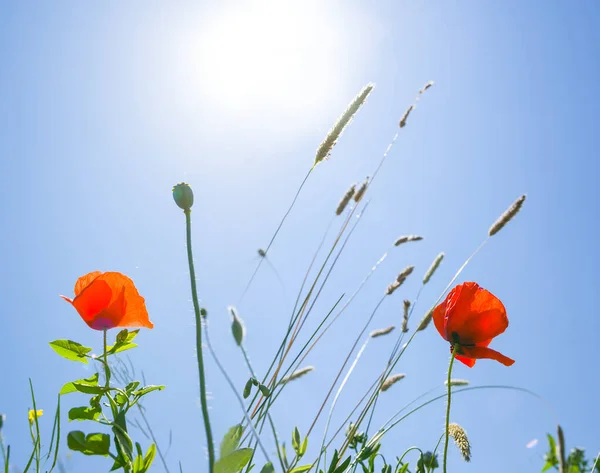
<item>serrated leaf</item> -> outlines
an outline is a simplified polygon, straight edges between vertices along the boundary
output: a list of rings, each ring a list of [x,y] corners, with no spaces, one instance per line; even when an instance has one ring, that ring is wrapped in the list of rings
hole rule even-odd
[[[74,361],[78,361],[87,364],[86,354],[92,351],[92,348],[86,347],[76,342],[69,340],[56,340],[49,343],[50,347],[58,354],[64,358]]]
[[[275,470],[271,462],[269,462],[265,464],[261,470],[260,473],[275,473]]]
[[[81,406],[83,407],[77,407],[70,409],[68,413],[68,417],[69,421],[78,420],[78,421],[89,420],[96,420],[100,414],[101,410],[93,407]]]
[[[229,429],[223,438],[220,445],[220,458],[224,457],[236,450],[239,445],[243,431],[243,428],[241,424],[237,424]]]
[[[313,465],[311,464],[308,465],[298,466],[291,470],[290,473],[303,473],[311,469]]]
[[[94,433],[86,435],[80,431],[73,431],[68,433],[67,440],[68,447],[72,450],[78,451],[86,455],[97,455],[108,456],[110,445],[110,438],[107,434],[99,433]]]
[[[215,464],[214,473],[238,473],[250,460],[253,454],[253,449],[249,448],[242,448],[232,452],[228,455],[219,459]]]
[[[78,380],[64,384],[59,393],[61,395],[70,393],[77,392],[77,390],[74,385],[74,383],[84,384],[91,385],[97,385],[98,381],[99,374],[95,373],[92,377]]]

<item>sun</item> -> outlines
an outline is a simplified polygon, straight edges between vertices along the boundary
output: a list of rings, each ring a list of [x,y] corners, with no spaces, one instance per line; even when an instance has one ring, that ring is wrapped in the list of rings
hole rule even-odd
[[[343,91],[345,54],[343,20],[324,10],[325,6],[317,2],[256,1],[241,3],[234,8],[223,8],[207,15],[200,31],[194,34],[194,38],[187,41],[186,58],[194,79],[201,88],[204,97],[228,113],[241,113],[267,111],[282,116],[296,117],[300,114],[314,115],[338,93]]]

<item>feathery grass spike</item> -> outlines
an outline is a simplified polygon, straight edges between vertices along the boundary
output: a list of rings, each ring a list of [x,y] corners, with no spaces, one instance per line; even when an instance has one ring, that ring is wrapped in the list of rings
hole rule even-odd
[[[423,284],[427,284],[441,263],[444,257],[445,256],[443,252],[440,252],[436,257],[427,271],[423,279]]]
[[[386,328],[375,330],[370,333],[370,337],[373,338],[381,337],[390,333],[396,328],[393,325]]]
[[[404,243],[415,241],[419,241],[423,239],[423,237],[422,236],[414,235],[405,235],[407,236],[402,236],[397,239],[394,243],[395,246],[398,246]]]
[[[498,219],[490,228],[488,233],[490,237],[497,233],[518,213],[526,199],[526,195],[524,194],[515,201]]]
[[[362,199],[367,189],[369,182],[369,178],[367,177],[363,183],[359,188],[354,195],[354,202],[359,203]]]
[[[341,215],[341,214],[344,210],[349,202],[355,194],[356,186],[353,184],[346,192],[340,201],[337,207],[336,211],[336,215]]]
[[[411,304],[410,300],[404,300],[403,306],[404,308],[403,315],[402,328],[402,332],[404,333],[408,332],[408,325],[409,311]]]
[[[406,121],[407,121],[409,115],[414,108],[414,105],[410,105],[402,117],[399,123],[399,127],[402,128],[406,125]]]
[[[462,454],[463,458],[466,462],[470,462],[471,456],[470,444],[465,430],[458,424],[454,423],[448,424],[448,434],[454,439],[454,443]]]
[[[431,309],[424,317],[421,321],[417,329],[417,331],[421,331],[426,329],[430,322],[431,322],[433,314],[433,309]]]
[[[381,391],[384,392],[388,390],[390,388],[396,383],[401,380],[405,377],[405,374],[396,374],[389,376],[383,383],[381,387]]]
[[[282,384],[284,384],[288,382],[293,381],[301,377],[314,370],[314,366],[306,366],[295,371],[290,375],[282,379]]]
[[[353,117],[365,102],[368,96],[374,88],[374,84],[369,83],[358,94],[339,118],[317,150],[313,168],[323,160],[328,158],[333,148],[347,125],[349,124]]]
[[[469,381],[468,380],[460,379],[451,379],[450,381],[450,385],[453,386],[464,386],[469,385]],[[446,379],[445,384],[447,387],[447,381]]]

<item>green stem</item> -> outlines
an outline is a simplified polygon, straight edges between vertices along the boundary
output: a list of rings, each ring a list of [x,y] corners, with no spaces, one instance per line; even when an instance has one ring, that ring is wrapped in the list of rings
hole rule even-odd
[[[103,350],[104,348],[103,355],[104,360],[105,376],[105,387],[107,388],[109,387],[110,377],[110,369],[107,362],[107,329],[103,330]]]
[[[196,345],[199,375],[200,389],[200,397],[204,423],[208,447],[209,465],[209,472],[213,473],[214,469],[215,459],[214,446],[208,410],[206,388],[204,365],[203,360],[202,337],[202,323],[197,293],[195,272],[193,258],[191,236],[191,210],[189,209],[184,211],[186,218],[186,227],[187,249],[188,261],[190,274],[191,288],[195,315],[196,329]]]
[[[445,425],[445,439],[444,443],[443,466],[443,473],[447,473],[447,456],[449,440],[449,424],[451,404],[451,375],[454,361],[455,357],[455,350],[453,347],[452,353],[449,364],[447,379],[447,403]]]

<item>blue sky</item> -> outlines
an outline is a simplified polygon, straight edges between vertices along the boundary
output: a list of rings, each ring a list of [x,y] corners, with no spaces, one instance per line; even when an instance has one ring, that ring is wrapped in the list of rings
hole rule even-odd
[[[407,264],[416,265],[416,276],[382,306],[371,329],[401,323],[402,299],[415,296],[421,275],[440,250],[447,257],[422,295],[416,314],[424,314],[465,259],[483,239],[491,222],[522,192],[529,196],[521,215],[487,245],[460,278],[476,281],[504,300],[511,326],[492,346],[517,361],[509,368],[484,360],[471,369],[458,365],[454,374],[475,384],[507,384],[531,389],[547,399],[553,409],[527,395],[506,391],[480,391],[455,397],[451,419],[467,428],[473,447],[473,463],[466,465],[451,451],[451,471],[527,472],[541,470],[546,434],[561,422],[569,445],[585,447],[591,458],[598,450],[597,364],[599,320],[590,302],[597,289],[598,149],[600,8],[595,1],[511,2],[384,1],[368,6],[361,2],[152,2],[3,2],[0,10],[0,214],[2,218],[0,291],[5,302],[0,324],[2,372],[0,411],[7,415],[3,434],[12,446],[15,466],[23,468],[28,454],[28,376],[34,381],[39,406],[50,413],[62,383],[91,373],[92,366],[75,365],[53,354],[46,342],[64,337],[100,349],[101,334],[91,331],[58,295],[70,295],[76,278],[92,270],[116,270],[131,275],[145,299],[156,329],[143,332],[130,359],[149,382],[168,386],[145,402],[162,445],[173,431],[173,445],[167,457],[173,471],[180,460],[185,471],[205,471],[205,441],[199,406],[192,311],[184,241],[184,216],[171,200],[171,187],[184,179],[195,188],[194,246],[200,298],[208,310],[213,344],[241,391],[247,377],[242,358],[231,337],[226,306],[236,303],[266,244],[314,158],[314,151],[353,95],[371,80],[377,87],[328,160],[315,170],[268,256],[285,283],[285,294],[272,270],[265,264],[238,310],[247,327],[246,345],[258,372],[265,370],[286,324],[299,283],[340,198],[349,185],[370,175],[397,129],[398,120],[425,82],[436,81],[415,109],[368,196],[370,203],[316,310],[321,313],[343,293],[350,293],[399,234],[424,234],[424,241],[394,249],[329,335],[307,359],[317,370],[290,388],[273,413],[282,437],[289,439],[294,425],[305,432],[353,339],[390,280]],[[449,349],[433,328],[417,338],[398,368],[408,376],[381,398],[375,418],[377,424],[418,395],[444,381]],[[443,429],[444,405],[441,401],[403,423],[384,440],[384,452],[392,458],[414,444],[431,450]],[[337,406],[338,422],[387,357],[393,338],[371,342]],[[213,363],[208,364],[211,416],[217,440],[241,418],[235,400]],[[67,455],[66,447],[61,451],[68,471],[107,471],[108,461]],[[66,425],[63,430],[93,430],[94,425]],[[79,405],[76,397],[64,399],[64,408]],[[524,447],[533,438],[541,439],[537,448]],[[41,419],[49,432],[50,414]]]

